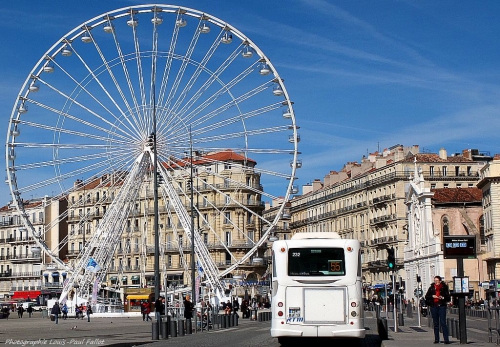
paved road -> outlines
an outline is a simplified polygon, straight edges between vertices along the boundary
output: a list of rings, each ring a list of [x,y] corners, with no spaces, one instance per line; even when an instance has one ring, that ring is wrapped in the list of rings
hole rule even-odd
[[[269,321],[257,322],[259,321],[239,320],[240,324],[236,327],[206,332],[202,332],[166,340],[152,340],[152,322],[143,322],[140,317],[124,318],[92,318],[90,324],[86,320],[76,320],[71,318],[67,320],[60,320],[58,325],[48,319],[42,319],[40,313],[35,313],[34,317],[18,319],[17,316],[7,320],[0,320],[0,344],[23,346],[59,345],[76,346],[107,346],[122,347],[144,345],[148,347],[173,346],[171,345],[205,347],[203,346],[232,347],[242,346],[249,347],[259,346],[272,347],[280,346],[276,339],[272,338],[269,333],[270,325]],[[364,347],[380,347],[380,341],[376,329],[376,322],[374,318],[366,318],[367,336],[360,344]],[[315,347],[322,345],[314,343]]]

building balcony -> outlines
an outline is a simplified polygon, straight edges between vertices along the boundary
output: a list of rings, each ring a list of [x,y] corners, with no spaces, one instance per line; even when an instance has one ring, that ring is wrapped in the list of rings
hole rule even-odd
[[[396,242],[398,241],[397,236],[385,236],[383,237],[382,237],[371,240],[371,245],[380,245],[389,243]]]
[[[12,263],[16,263],[35,262],[40,262],[42,261],[42,257],[40,255],[36,256],[30,255],[17,255],[15,256],[13,255],[8,256],[10,257],[9,259]]]

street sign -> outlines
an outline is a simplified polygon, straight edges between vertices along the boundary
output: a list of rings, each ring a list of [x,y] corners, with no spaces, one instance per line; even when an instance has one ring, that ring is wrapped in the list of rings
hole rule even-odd
[[[418,297],[422,297],[423,295],[423,290],[418,288],[414,290],[414,295]]]

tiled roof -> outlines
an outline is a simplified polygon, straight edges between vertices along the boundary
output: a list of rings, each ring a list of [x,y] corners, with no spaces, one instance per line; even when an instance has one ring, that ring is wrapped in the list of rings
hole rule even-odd
[[[202,156],[197,159],[193,160],[194,165],[199,165],[208,164],[214,162],[242,162],[246,161],[250,163],[256,164],[257,163],[253,160],[228,149],[223,151],[212,153],[207,154]],[[165,168],[174,167],[184,167],[190,160],[190,158],[184,158],[184,159],[175,163],[175,165],[170,165],[164,162],[162,164]]]
[[[413,162],[415,157],[417,158],[417,162],[419,162],[430,163],[435,162],[440,163],[438,162],[446,163],[453,162],[451,163],[464,162],[474,162],[470,159],[466,158],[462,156],[457,156],[447,157],[447,159],[444,159],[440,158],[438,154],[432,153],[420,153],[416,154],[409,155],[402,161],[405,162]]]
[[[477,188],[441,188],[432,190],[434,192],[434,196],[432,198],[433,202],[438,203],[448,203],[471,202],[482,202],[482,191]]]

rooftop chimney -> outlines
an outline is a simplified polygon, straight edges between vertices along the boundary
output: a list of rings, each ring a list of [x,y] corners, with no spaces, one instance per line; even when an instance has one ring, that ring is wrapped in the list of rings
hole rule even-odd
[[[442,148],[439,151],[439,155],[440,159],[446,160],[447,158],[447,153],[446,149]]]

